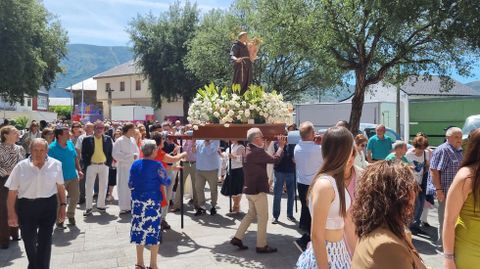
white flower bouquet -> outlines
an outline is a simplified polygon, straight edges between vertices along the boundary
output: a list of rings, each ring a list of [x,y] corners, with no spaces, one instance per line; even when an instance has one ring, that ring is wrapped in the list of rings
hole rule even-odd
[[[283,101],[283,96],[274,91],[269,93],[259,86],[251,85],[248,90],[244,95],[240,95],[240,89],[239,85],[234,85],[230,88],[226,87],[221,90],[212,83],[199,90],[189,109],[188,121],[193,124],[218,123],[222,124],[237,123],[266,123],[270,124],[283,123],[288,125],[293,122],[293,107],[291,103]]]

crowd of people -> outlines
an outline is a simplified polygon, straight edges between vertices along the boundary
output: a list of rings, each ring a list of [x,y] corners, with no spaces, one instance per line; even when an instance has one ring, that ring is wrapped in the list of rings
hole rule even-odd
[[[368,138],[363,134],[352,135],[343,120],[319,136],[311,122],[302,122],[298,129],[301,141],[290,145],[286,136],[279,135],[274,141],[266,141],[260,128],[249,129],[244,141],[231,141],[231,147],[225,146],[228,141],[184,139],[182,145],[174,135],[185,134],[194,129],[189,125],[182,126],[181,122],[127,123],[104,121],[39,124],[35,120],[21,137],[19,131],[7,123],[1,128],[0,159],[0,248],[9,248],[10,240],[20,240],[19,228],[24,242],[30,268],[49,268],[53,228],[66,229],[66,225],[75,226],[77,205],[84,205],[83,218],[105,213],[117,196],[120,216],[131,216],[130,241],[136,245],[137,269],[146,268],[143,256],[144,247],[148,245],[151,252],[149,268],[157,268],[157,254],[162,232],[171,228],[167,221],[168,213],[178,212],[183,201],[177,186],[186,186],[189,179],[192,187],[191,203],[197,217],[208,213],[213,216],[217,214],[218,191],[233,200],[232,214],[241,212],[240,204],[243,194],[248,202],[248,211],[230,242],[241,250],[249,249],[242,240],[251,223],[257,221],[256,253],[273,253],[278,249],[268,244],[267,228],[270,217],[273,225],[280,223],[282,194],[287,193],[286,220],[297,224],[302,234],[294,243],[302,252],[297,262],[297,268],[426,268],[412,242],[411,234],[424,233],[423,228],[431,226],[427,221],[428,209],[438,202],[438,250],[443,253],[446,268],[474,268],[480,260],[480,212],[480,128],[470,132],[466,145],[462,145],[462,130],[456,127],[446,128],[445,142],[433,150],[429,147],[428,136],[419,132],[408,145],[405,141],[396,141],[385,135],[385,126],[378,125],[374,136]],[[300,220],[294,218],[293,207],[297,194],[301,204]],[[205,188],[208,182],[210,193],[210,204],[206,205]],[[273,190],[273,204],[269,211],[268,194]],[[285,131],[298,130],[294,124]]]

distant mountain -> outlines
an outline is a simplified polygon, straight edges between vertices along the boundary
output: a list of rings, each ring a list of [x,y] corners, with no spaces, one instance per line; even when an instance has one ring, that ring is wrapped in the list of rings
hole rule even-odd
[[[479,81],[475,81],[465,84],[468,86],[472,88],[479,93],[480,93],[480,79]]]
[[[104,71],[128,61],[133,58],[133,53],[129,47],[117,46],[100,46],[81,44],[68,44],[68,52],[66,56],[62,61],[62,65],[65,70],[65,74],[59,74],[55,83],[49,91],[50,97],[69,97],[69,94],[64,91],[64,89],[72,85]]]

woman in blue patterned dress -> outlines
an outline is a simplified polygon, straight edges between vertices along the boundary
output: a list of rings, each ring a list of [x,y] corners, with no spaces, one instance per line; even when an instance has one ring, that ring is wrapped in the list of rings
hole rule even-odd
[[[137,261],[135,269],[145,269],[143,255],[144,246],[150,246],[151,257],[149,269],[157,269],[157,256],[161,234],[160,230],[161,216],[161,202],[163,198],[160,189],[161,185],[171,185],[171,179],[167,177],[167,172],[161,163],[154,160],[157,153],[157,147],[155,141],[147,139],[141,149],[145,159],[136,160],[132,165],[130,171],[129,186],[131,190],[132,198],[132,216],[130,238],[131,236],[131,243],[136,243]]]

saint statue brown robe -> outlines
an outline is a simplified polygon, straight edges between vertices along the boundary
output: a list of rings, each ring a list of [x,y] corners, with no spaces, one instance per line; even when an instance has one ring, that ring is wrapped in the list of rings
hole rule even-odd
[[[251,84],[253,75],[252,70],[253,65],[250,59],[249,51],[247,45],[237,40],[233,45],[230,51],[230,58],[233,65],[234,72],[233,75],[233,80],[232,84],[239,84],[241,87],[241,94],[243,94],[248,90],[248,86]],[[235,59],[238,58],[243,58],[241,62],[236,62]]]

